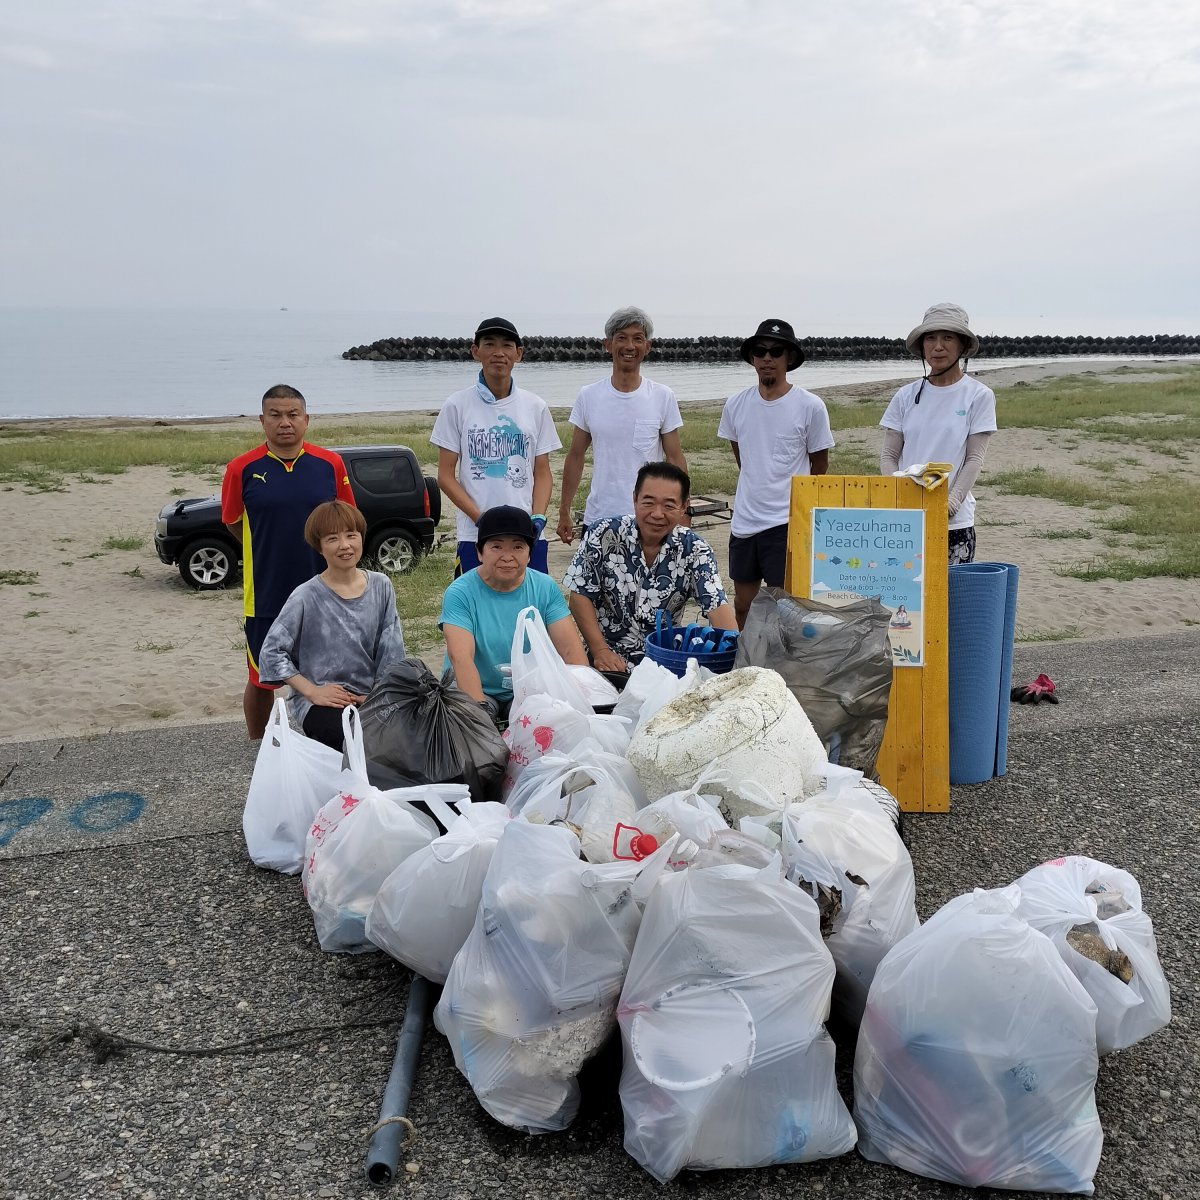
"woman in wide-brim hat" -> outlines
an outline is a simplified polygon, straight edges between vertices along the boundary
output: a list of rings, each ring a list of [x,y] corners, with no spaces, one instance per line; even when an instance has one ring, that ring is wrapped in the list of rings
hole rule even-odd
[[[879,423],[885,432],[880,459],[881,473],[887,475],[917,464],[946,461],[952,465],[948,499],[949,521],[948,554],[950,565],[974,560],[976,543],[974,521],[976,502],[971,490],[981,470],[990,436],[997,428],[994,392],[965,371],[968,359],[979,349],[978,337],[970,330],[968,314],[960,306],[943,302],[928,308],[922,321],[905,338],[909,351],[920,355],[926,370],[922,378],[897,390]]]

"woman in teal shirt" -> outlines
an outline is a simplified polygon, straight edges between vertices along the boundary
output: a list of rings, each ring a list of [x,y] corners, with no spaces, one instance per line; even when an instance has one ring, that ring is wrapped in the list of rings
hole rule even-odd
[[[554,646],[566,663],[588,664],[579,633],[557,584],[549,575],[527,569],[536,535],[529,513],[514,506],[498,506],[483,513],[478,522],[477,548],[480,566],[454,580],[444,595],[439,621],[447,646],[447,665],[453,668],[458,688],[488,707],[495,718],[505,717],[512,700],[512,681],[498,670],[501,664],[509,663],[518,614],[531,605],[540,612]]]

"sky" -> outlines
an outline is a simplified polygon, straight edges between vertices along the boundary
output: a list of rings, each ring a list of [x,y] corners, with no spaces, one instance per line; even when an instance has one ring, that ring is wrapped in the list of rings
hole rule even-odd
[[[964,304],[981,332],[1033,333],[1037,321],[1077,320],[1080,331],[1197,332],[1200,318],[1200,7],[1175,0],[845,0],[821,5],[788,0],[43,0],[5,6],[0,19],[0,307],[376,309],[451,312],[600,312],[635,302],[655,313],[782,313],[813,334],[905,331],[937,300]]]

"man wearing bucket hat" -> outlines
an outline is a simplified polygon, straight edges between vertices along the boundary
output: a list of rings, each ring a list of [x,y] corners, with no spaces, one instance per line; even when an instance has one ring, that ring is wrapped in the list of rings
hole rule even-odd
[[[944,302],[931,306],[905,340],[910,352],[920,355],[927,369],[922,378],[897,390],[880,422],[885,434],[880,459],[881,473],[886,475],[928,462],[950,462],[948,558],[950,565],[973,562],[976,545],[974,518],[976,503],[971,490],[983,465],[988,441],[997,428],[994,392],[966,373],[966,362],[979,349],[978,337],[970,330],[967,312],[958,305]]]
[[[554,483],[548,455],[562,446],[547,405],[542,398],[515,385],[512,372],[523,356],[522,340],[514,324],[502,316],[483,319],[474,334],[470,355],[480,367],[476,383],[448,397],[439,413],[429,440],[438,447],[438,484],[458,510],[456,577],[476,567],[477,520],[482,512],[494,506],[514,505],[530,514],[538,535],[529,564],[543,573],[547,568],[547,546],[541,535]]]
[[[734,585],[734,604],[738,627],[743,628],[749,608],[762,583],[783,587],[792,476],[824,474],[828,471],[828,453],[834,444],[826,408],[820,397],[788,382],[786,375],[804,362],[804,353],[789,322],[768,318],[741,346],[741,357],[755,368],[757,384],[726,399],[717,434],[730,442],[739,471],[731,524],[729,573]]]
[[[480,565],[455,579],[444,594],[439,623],[448,648],[444,666],[454,668],[457,687],[488,708],[494,718],[506,717],[512,698],[512,681],[499,670],[509,660],[519,612],[532,605],[540,612],[553,645],[565,662],[586,665],[587,660],[577,629],[557,584],[546,573],[528,570],[538,534],[530,514],[515,506],[496,506],[479,515],[476,551]]]

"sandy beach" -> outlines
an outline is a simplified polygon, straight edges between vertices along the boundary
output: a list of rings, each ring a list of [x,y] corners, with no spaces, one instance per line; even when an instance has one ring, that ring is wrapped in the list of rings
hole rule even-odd
[[[0,611],[13,690],[0,731],[1,741],[100,734],[110,730],[237,719],[245,675],[240,626],[241,590],[194,593],[153,551],[153,526],[159,510],[181,486],[189,496],[214,492],[211,479],[173,473],[164,467],[140,467],[115,477],[68,481],[67,491],[29,494],[16,485],[0,492],[0,555],[6,572],[37,572],[32,581],[0,586]],[[1075,431],[1009,430],[1002,429],[992,440],[978,495],[978,559],[1017,563],[1021,570],[1017,636],[1023,640],[1101,639],[1179,630],[1200,624],[1200,580],[1162,579],[1086,582],[1057,574],[1054,567],[1088,558],[1089,539],[1045,536],[1048,531],[1087,530],[1094,513],[1047,500],[999,494],[988,486],[988,474],[1033,464],[1096,481],[1121,468],[1114,445]],[[1079,371],[1078,364],[1066,363],[974,372],[993,388]],[[1139,469],[1195,472],[1200,463],[1159,457],[1138,448]],[[839,443],[877,450],[879,430],[869,427],[840,432]],[[729,525],[720,522],[703,530],[725,567]],[[853,399],[878,395],[880,414],[896,383],[853,386]],[[551,571],[561,579],[570,549],[551,543]],[[104,548],[107,540],[144,539],[137,549]],[[257,425],[247,418],[244,424],[248,446],[255,443]],[[321,416],[315,412],[310,437],[319,443]],[[414,447],[432,465],[429,447]],[[840,399],[831,389],[825,397],[832,405]]]

